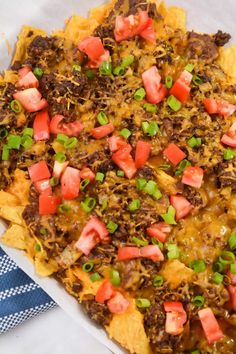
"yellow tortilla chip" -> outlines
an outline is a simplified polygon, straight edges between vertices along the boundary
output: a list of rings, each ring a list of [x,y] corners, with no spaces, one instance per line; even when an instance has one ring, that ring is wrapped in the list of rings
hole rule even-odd
[[[168,8],[167,14],[164,20],[164,23],[174,29],[180,29],[185,30],[186,28],[186,14],[184,10],[180,8],[173,6],[172,6]]]
[[[143,316],[136,308],[135,304],[135,300],[131,299],[131,304],[127,311],[123,314],[115,314],[112,319],[109,325],[106,329],[110,337],[114,339],[127,349],[132,353],[141,354],[151,354],[151,350],[150,346],[149,341],[145,332],[143,321]]]
[[[22,213],[24,209],[24,206],[17,206],[13,207],[9,206],[0,206],[0,217],[1,217],[6,220],[16,224],[24,226],[25,224],[24,220],[22,217]]]
[[[17,248],[22,250],[26,250],[28,248],[29,244],[33,242],[33,241],[30,237],[30,235],[28,229],[19,225],[13,223],[1,237],[1,242],[8,246]]]
[[[170,287],[174,289],[178,287],[182,281],[187,281],[187,282],[191,281],[193,274],[193,270],[187,267],[181,262],[178,260],[170,260],[172,261],[167,261],[164,265],[160,273],[168,283],[169,283]]]
[[[103,280],[98,281],[94,282],[91,281],[88,273],[82,271],[82,270],[78,268],[73,271],[76,277],[81,280],[83,286],[83,290],[80,293],[80,300],[84,300],[82,299],[86,297],[86,295],[93,295],[95,296]]]
[[[14,195],[10,193],[6,192],[2,190],[0,190],[0,206],[6,206],[4,205],[12,206],[16,206],[20,204],[20,202],[18,198]]]
[[[18,81],[19,77],[18,79],[18,73],[15,72],[11,70],[6,70],[4,73],[4,81],[7,82],[16,83],[14,82]]]
[[[41,251],[37,253],[35,257],[35,267],[36,273],[40,276],[45,277],[51,275],[58,270],[58,265],[56,261],[51,259],[48,262],[47,260],[47,256],[45,251]]]
[[[108,3],[95,8],[91,9],[89,13],[89,19],[90,21],[93,20],[97,21],[100,25],[104,20],[109,14],[109,13],[112,9],[113,8],[115,3],[116,3],[116,0],[113,0]]]
[[[232,81],[235,81],[236,79],[236,45],[234,45],[228,48],[220,48],[219,51],[219,55],[218,62],[224,71]]]
[[[29,199],[29,192],[31,184],[31,181],[27,179],[26,178],[26,173],[23,171],[19,169],[16,169],[14,172],[14,180],[13,182],[8,189],[9,192],[14,195],[19,199],[21,205],[27,205],[29,202],[28,197]]]

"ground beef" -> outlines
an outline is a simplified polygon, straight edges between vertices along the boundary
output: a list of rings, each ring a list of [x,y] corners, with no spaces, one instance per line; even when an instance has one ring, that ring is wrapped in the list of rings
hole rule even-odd
[[[231,35],[227,33],[223,32],[220,30],[218,30],[216,34],[213,36],[215,44],[218,46],[223,46],[227,43],[228,43],[231,38]]]
[[[196,207],[203,207],[204,205],[204,201],[200,193],[195,189],[188,186],[184,185],[183,194],[188,200],[190,203]]]
[[[104,326],[109,325],[110,321],[112,316],[110,312],[105,304],[101,304],[97,302],[94,300],[86,300],[82,301],[82,306],[83,308],[90,318],[98,324]]]
[[[220,187],[226,187],[230,186],[234,191],[236,188],[236,164],[235,160],[231,161],[226,161],[222,163],[219,164],[217,169],[218,173],[218,176],[217,176]]]
[[[114,170],[115,166],[115,165],[112,160],[108,159],[104,161],[99,165],[98,170],[100,172],[104,173],[104,174],[108,172],[109,171],[110,171]]]
[[[154,172],[152,168],[147,166],[143,166],[145,167],[140,168],[138,172],[138,177],[140,178],[144,178],[148,180],[152,178],[153,178],[154,174]]]
[[[199,59],[203,60],[208,63],[212,62],[213,60],[217,58],[218,54],[218,50],[214,40],[214,38],[207,34],[201,34],[193,32],[188,33],[188,45],[187,52],[188,56],[192,59]]]

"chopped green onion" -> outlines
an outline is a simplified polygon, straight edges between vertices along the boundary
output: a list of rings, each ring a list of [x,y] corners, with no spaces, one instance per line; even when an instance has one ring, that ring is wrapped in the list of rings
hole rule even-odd
[[[190,72],[192,72],[194,68],[194,65],[189,63],[188,63],[185,67],[184,69]]]
[[[105,112],[102,111],[98,113],[97,117],[97,121],[98,121],[100,125],[104,125],[108,124],[109,121],[107,115],[106,116]]]
[[[177,112],[179,109],[180,111],[181,105],[181,103],[175,96],[171,95],[167,98],[167,103],[170,108],[174,111]]]
[[[199,295],[197,296],[195,296],[192,300],[193,303],[195,307],[202,307],[204,305],[205,301],[204,297]]]
[[[57,177],[54,177],[50,178],[49,182],[52,187],[53,187],[59,184],[59,179]]]
[[[96,200],[95,198],[87,197],[82,203],[81,201],[81,206],[84,211],[88,213],[92,211],[95,208],[96,204]]]
[[[105,61],[100,65],[99,70],[100,74],[103,75],[110,76],[112,73],[112,64],[110,62],[106,61]]]
[[[147,184],[147,180],[143,178],[138,178],[140,179],[136,179],[136,188],[139,190],[143,190]]]
[[[230,264],[230,271],[232,274],[236,274],[236,264]]]
[[[36,243],[35,246],[35,250],[36,252],[40,252],[41,250],[41,245],[38,243]]]
[[[144,99],[146,95],[146,92],[144,88],[142,87],[138,89],[137,89],[134,94],[134,98],[136,101],[140,101]]]
[[[93,79],[94,77],[94,72],[91,70],[89,69],[85,71],[85,75],[86,75],[88,79]]]
[[[61,134],[61,133],[57,135],[57,141],[62,144],[63,144],[69,139],[68,136],[64,135],[66,134]]]
[[[22,106],[19,100],[12,100],[10,104],[10,109],[11,107],[12,111],[18,114],[19,113],[22,111]]]
[[[48,230],[46,228],[42,227],[41,229],[40,227],[40,231],[39,229],[40,234],[45,236],[46,235],[48,234]]]
[[[2,154],[2,161],[8,161],[9,157],[9,149],[7,145],[5,144],[3,145]]]
[[[72,66],[73,67],[71,68],[77,72],[81,72],[81,66],[77,64],[75,64]]]
[[[26,149],[27,149],[31,148],[33,144],[33,140],[32,137],[29,136],[29,135],[25,135],[21,137],[21,145]]]
[[[202,143],[201,138],[197,138],[194,136],[192,136],[187,142],[188,146],[190,146],[192,148],[199,147],[201,144]]]
[[[228,241],[229,246],[231,250],[235,250],[236,248],[236,234],[234,233],[233,235],[232,233]]]
[[[225,274],[224,276],[223,283],[225,286],[229,286],[231,283],[231,278],[227,275]]]
[[[62,152],[57,152],[54,156],[54,158],[57,162],[62,163],[66,161],[66,157],[64,153]]]
[[[19,150],[21,143],[21,137],[17,135],[9,135],[7,141],[7,145],[9,149],[15,149]]]
[[[77,145],[78,141],[79,140],[75,137],[73,137],[69,138],[64,144],[64,147],[67,149],[71,149],[75,147]]]
[[[90,261],[89,261],[85,263],[84,263],[82,267],[82,270],[85,272],[89,272],[93,269],[94,265],[94,262]]]
[[[164,282],[164,280],[162,276],[158,275],[156,275],[153,280],[153,286],[158,287],[162,286]]]
[[[180,251],[177,245],[175,244],[167,244],[166,246],[168,251],[167,255],[168,259],[172,260],[173,259],[178,259],[180,256]]]
[[[58,212],[63,214],[69,212],[71,208],[70,207],[69,205],[65,204],[60,204],[57,209],[58,209]]]
[[[195,86],[198,86],[202,84],[203,82],[203,81],[199,76],[195,75],[193,75],[192,82]]]
[[[213,264],[213,270],[216,272],[222,272],[224,270],[224,266],[221,262],[217,262]]]
[[[219,284],[223,282],[224,278],[225,277],[221,274],[217,272],[216,272],[212,275],[212,279],[214,283]]]
[[[158,188],[156,182],[152,181],[148,181],[144,188],[143,187],[143,191],[150,195],[156,199],[158,200],[159,199],[162,197],[162,194]]]
[[[132,55],[130,55],[126,57],[122,60],[121,65],[121,66],[125,68],[131,65],[134,61],[134,56]]]
[[[132,134],[130,130],[126,128],[125,128],[120,131],[120,135],[126,139],[128,139],[131,134]]]
[[[136,300],[136,306],[139,308],[147,308],[151,306],[150,300],[148,299],[143,298],[139,298],[137,299]]]
[[[142,240],[134,236],[132,238],[132,242],[139,246],[146,246],[148,245],[148,241],[146,240]]]
[[[225,149],[223,153],[223,156],[224,160],[229,160],[233,159],[236,155],[236,151],[232,149],[228,148],[229,149]]]
[[[158,240],[154,238],[151,239],[153,245],[158,245],[158,246],[162,251],[164,247],[163,243]]]
[[[6,128],[2,128],[0,131],[0,140],[3,140],[8,134],[8,130]]]
[[[157,123],[155,122],[151,122],[148,127],[147,132],[148,135],[152,137],[156,135],[159,131],[159,127]]]
[[[35,76],[39,79],[42,77],[44,73],[42,69],[38,67],[36,67],[33,72]]]
[[[106,209],[108,205],[108,200],[106,199],[104,200],[103,201],[101,207],[101,209],[100,209],[102,213],[105,209],[106,211]]]
[[[189,263],[191,264],[189,265],[191,269],[192,268],[196,273],[204,272],[206,269],[206,265],[204,261],[202,260],[195,260]]]
[[[220,256],[219,259],[219,260],[223,265],[228,264],[234,263],[235,261],[235,256],[232,252],[228,251],[223,251]]]
[[[145,103],[143,107],[147,112],[151,113],[155,113],[157,110],[157,105],[149,103]]]
[[[201,352],[197,349],[193,351],[189,354],[201,354]]]
[[[106,226],[110,234],[112,234],[117,230],[118,226],[119,225],[112,221],[109,221],[107,225]]]
[[[132,201],[131,202],[129,205],[129,209],[132,213],[133,212],[139,209],[141,204],[139,199],[136,199]]]
[[[28,127],[24,129],[22,133],[24,137],[25,135],[28,136],[32,137],[33,135],[33,128],[28,128]]]
[[[80,184],[80,190],[83,191],[84,191],[89,184],[90,183],[90,179],[83,179]]]
[[[148,133],[149,123],[145,121],[143,122],[142,123],[142,128],[144,133]]]
[[[173,83],[173,78],[170,76],[166,76],[165,80],[165,84],[166,88],[170,89],[172,87]]]
[[[101,279],[101,275],[100,277],[99,273],[96,272],[94,273],[90,276],[90,280],[93,282],[99,281]]]
[[[113,74],[116,76],[120,76],[124,75],[125,71],[124,67],[122,66],[118,66],[113,69]]]
[[[164,170],[168,170],[172,167],[171,166],[170,164],[160,164],[158,167],[158,169],[162,170],[166,171]]]
[[[176,211],[175,210],[173,207],[174,206],[169,206],[167,213],[163,214],[161,214],[162,219],[168,224],[172,225],[176,225],[175,216]]]
[[[104,180],[105,176],[106,175],[100,172],[97,172],[96,175],[95,180],[101,182],[101,184]]]
[[[176,176],[177,174],[177,176],[182,174],[185,169],[189,166],[191,166],[191,162],[186,159],[185,159],[181,161],[177,167],[177,169],[175,173]]]
[[[112,285],[116,286],[120,285],[121,279],[120,280],[120,275],[118,271],[114,269],[111,270],[111,275],[110,280]]]
[[[125,173],[124,175],[124,171],[120,170],[117,170],[116,175],[119,177],[124,177]]]

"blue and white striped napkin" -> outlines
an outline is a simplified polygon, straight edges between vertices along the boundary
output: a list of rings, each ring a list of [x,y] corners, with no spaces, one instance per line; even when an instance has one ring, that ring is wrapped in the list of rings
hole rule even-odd
[[[17,266],[0,247],[0,334],[20,324],[24,321],[50,309],[56,306],[55,302],[30,278],[22,271]]]

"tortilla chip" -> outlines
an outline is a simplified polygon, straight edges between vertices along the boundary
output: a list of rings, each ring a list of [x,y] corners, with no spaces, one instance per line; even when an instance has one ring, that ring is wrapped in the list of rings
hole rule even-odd
[[[9,192],[14,195],[19,199],[20,203],[20,204],[24,206],[28,204],[29,202],[28,197],[29,199],[29,192],[31,184],[31,181],[27,179],[26,178],[26,173],[23,171],[19,169],[16,169],[14,172],[14,180],[13,182],[8,189]]]
[[[167,194],[171,195],[175,195],[177,193],[177,189],[176,182],[175,178],[174,178],[163,171],[161,170],[157,170],[156,175],[159,187],[164,190]]]
[[[35,268],[37,275],[41,276],[42,277],[46,277],[53,274],[54,272],[58,271],[58,265],[56,261],[51,259],[48,262],[47,259],[47,255],[45,251],[41,251],[37,253],[35,257]]]
[[[15,224],[21,225],[24,226],[25,224],[23,217],[22,219],[22,214],[24,210],[24,206],[17,206],[13,207],[9,206],[0,206],[0,217]]]
[[[17,73],[14,71],[10,70],[6,70],[4,73],[4,82],[16,83],[14,82],[18,81],[19,77],[18,78],[18,73]]]
[[[31,242],[33,242],[33,241],[30,237],[30,235],[28,229],[19,225],[13,223],[1,237],[1,242],[6,245],[12,247],[17,248],[22,250],[26,250]]]
[[[181,262],[178,260],[170,260],[165,263],[160,273],[169,284],[172,289],[174,289],[178,287],[182,281],[187,281],[187,282],[191,281],[194,271],[186,266]]]
[[[58,258],[58,262],[63,268],[67,268],[74,264],[79,258],[82,254],[83,253],[79,251],[74,247],[74,243],[67,245]]]
[[[221,67],[231,80],[234,81],[236,80],[236,45],[234,45],[228,48],[220,48],[219,51],[219,55],[218,62]]]
[[[12,207],[20,205],[20,202],[18,198],[14,195],[10,193],[6,192],[2,190],[0,190],[0,206],[3,206],[8,205],[9,207],[14,206]]]
[[[147,336],[144,329],[143,320],[143,316],[136,308],[135,304],[135,300],[131,299],[130,302],[131,304],[127,311],[123,314],[115,314],[112,319],[109,325],[106,329],[110,337],[114,339],[127,349],[132,353],[141,354],[151,354],[151,350]]]
[[[164,23],[174,29],[179,29],[186,30],[186,13],[183,9],[173,6],[172,6],[168,8],[168,11],[166,16],[164,20]]]
[[[82,291],[80,293],[80,300],[82,300],[88,295],[93,295],[95,296],[103,280],[101,280],[94,282],[91,281],[88,273],[82,271],[81,269],[77,268],[73,270],[73,272],[78,279],[81,280],[83,287]]]
[[[89,20],[94,20],[98,22],[98,24],[101,24],[104,20],[107,17],[114,6],[114,5],[116,2],[116,0],[113,0],[108,3],[97,7],[90,10],[89,15]]]

